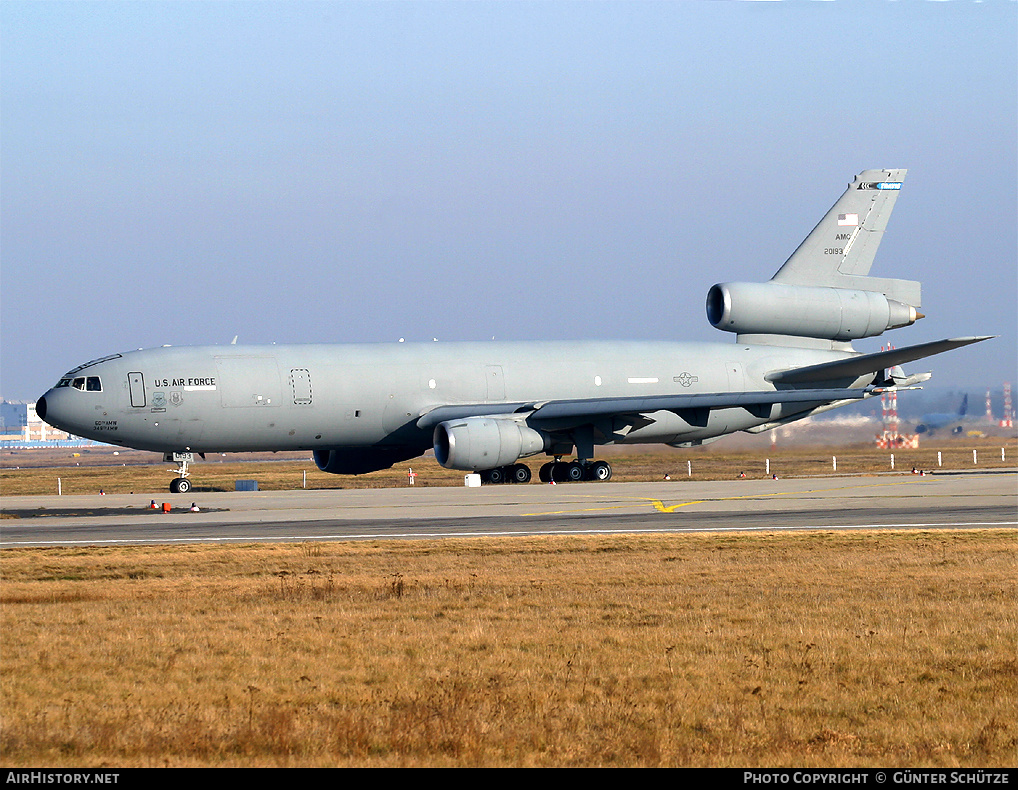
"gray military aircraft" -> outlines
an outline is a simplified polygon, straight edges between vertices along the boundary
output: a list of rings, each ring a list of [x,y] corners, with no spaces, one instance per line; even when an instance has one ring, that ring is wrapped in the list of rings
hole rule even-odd
[[[519,459],[543,453],[553,459],[540,468],[541,481],[609,480],[611,465],[593,457],[596,445],[662,442],[675,447],[699,445],[736,431],[758,432],[929,378],[930,374],[906,375],[900,365],[988,338],[966,336],[864,355],[852,348],[852,341],[913,324],[921,315],[920,283],[867,276],[907,171],[866,170],[860,174],[768,283],[716,283],[707,293],[706,314],[713,327],[736,334],[735,343],[613,342],[426,343],[167,347],[113,354],[72,368],[36,404],[38,415],[58,429],[106,443],[159,452],[180,465],[170,491],[189,492],[188,467],[195,454],[258,451],[309,450],[321,471],[354,475],[387,468],[431,449],[446,468],[479,472],[487,482],[529,482],[532,470]]]

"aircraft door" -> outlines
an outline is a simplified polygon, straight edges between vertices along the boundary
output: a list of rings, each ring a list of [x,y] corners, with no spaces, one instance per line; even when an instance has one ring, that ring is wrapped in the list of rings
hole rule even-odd
[[[744,390],[746,385],[743,366],[740,362],[726,362],[726,370],[728,381],[729,391],[736,392]]]
[[[498,365],[487,365],[485,369],[486,385],[486,401],[503,401],[506,397],[502,366]]]
[[[295,405],[310,405],[312,402],[312,389],[310,373],[308,369],[291,369],[290,374],[290,381],[293,394],[293,400]]]
[[[129,372],[128,379],[131,403],[131,407],[146,407],[146,400],[143,375],[141,372]]]

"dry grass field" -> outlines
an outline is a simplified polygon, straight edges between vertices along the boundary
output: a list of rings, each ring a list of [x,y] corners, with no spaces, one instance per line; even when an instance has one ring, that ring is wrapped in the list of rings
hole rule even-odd
[[[872,444],[826,445],[791,444],[772,449],[764,437],[757,437],[756,446],[731,449],[723,443],[690,449],[639,447],[604,448],[600,455],[613,463],[613,481],[629,482],[657,480],[668,474],[675,481],[733,479],[743,472],[749,477],[764,477],[768,470],[783,477],[833,475],[836,457],[838,474],[874,474],[891,472],[891,452],[878,449]],[[131,493],[166,494],[174,465],[162,462],[157,454],[125,451],[114,457],[110,449],[75,454],[74,450],[5,452],[0,453],[0,492],[3,496],[56,494],[59,487],[63,494]],[[318,471],[308,453],[284,453],[253,456],[212,456],[191,466],[194,491],[233,491],[237,479],[256,479],[262,491],[308,489],[401,487],[407,485],[407,468],[415,469],[417,486],[463,486],[463,472],[441,468],[431,454],[390,469],[359,476],[336,476]],[[1018,441],[1013,437],[965,438],[926,442],[918,449],[894,450],[894,471],[953,469],[988,469],[1018,466]],[[538,467],[548,459],[543,455],[528,459],[536,483]]]
[[[816,533],[530,538],[224,546],[10,549],[0,551],[0,763],[6,767],[259,766],[817,766],[998,767],[1018,762],[1018,572],[1014,531]],[[867,446],[763,448],[646,452],[614,451],[615,480],[722,479],[763,476],[765,459],[780,476],[833,474],[831,455],[838,455],[838,473],[869,475],[889,471],[889,453]],[[84,455],[2,457],[2,495],[53,493],[58,476],[64,493],[165,492],[169,465],[141,456]],[[405,468],[351,479],[320,474],[306,458],[195,464],[196,490],[233,490],[234,479],[256,479],[265,491],[307,487],[405,486]],[[974,448],[982,468],[1014,466],[1018,445],[1013,439],[958,440],[895,454],[897,471],[938,468],[972,468]],[[420,458],[416,485],[462,485],[462,475]]]
[[[4,767],[170,766],[1014,766],[1016,757],[1018,693],[1016,544],[1011,531],[954,531],[529,538],[243,546],[12,549],[1,551],[0,622],[2,629],[0,762]]]

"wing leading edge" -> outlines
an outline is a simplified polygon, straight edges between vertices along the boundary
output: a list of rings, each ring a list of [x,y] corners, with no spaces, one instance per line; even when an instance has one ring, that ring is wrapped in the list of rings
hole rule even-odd
[[[466,404],[441,406],[427,412],[417,420],[417,427],[426,430],[448,420],[479,416],[515,419],[523,417],[535,424],[555,421],[557,429],[579,425],[604,417],[646,414],[661,411],[681,412],[689,410],[768,406],[776,404],[795,403],[815,404],[866,398],[874,394],[872,389],[808,389],[678,395],[584,399],[567,399],[550,401],[489,404]]]

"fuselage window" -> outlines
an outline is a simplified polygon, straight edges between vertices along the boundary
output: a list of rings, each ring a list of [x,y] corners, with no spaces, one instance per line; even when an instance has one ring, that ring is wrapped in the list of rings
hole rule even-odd
[[[89,376],[86,380],[86,390],[92,392],[101,392],[102,390],[101,381],[99,377],[95,376]]]
[[[56,388],[65,388],[71,386],[71,379],[65,378],[60,380],[56,386]]]
[[[71,386],[76,389],[81,390],[85,390],[85,377],[78,377],[73,380]]]

